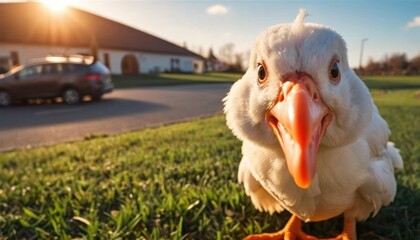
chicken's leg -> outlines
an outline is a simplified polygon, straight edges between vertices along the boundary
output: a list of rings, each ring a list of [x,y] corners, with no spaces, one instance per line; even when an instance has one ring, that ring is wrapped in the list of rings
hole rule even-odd
[[[344,219],[344,228],[342,233],[335,238],[329,238],[325,240],[355,240],[357,239],[356,234],[356,222],[353,218],[349,218],[345,216]]]
[[[314,240],[318,239],[312,236],[308,235],[301,230],[301,225],[302,225],[301,221],[297,216],[293,215],[292,216],[284,228],[278,232],[274,233],[266,233],[260,234],[250,235],[243,240],[283,240],[281,239],[288,240],[302,239],[305,240]]]
[[[354,219],[345,218],[344,223],[344,228],[343,233],[334,238],[320,239],[313,236],[307,234],[302,231],[301,226],[302,225],[301,221],[297,216],[293,215],[284,228],[278,232],[274,233],[266,233],[260,234],[250,235],[243,240],[356,240],[355,221]]]

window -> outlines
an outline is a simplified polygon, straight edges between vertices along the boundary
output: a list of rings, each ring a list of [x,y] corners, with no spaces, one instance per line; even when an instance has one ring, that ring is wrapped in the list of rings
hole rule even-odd
[[[87,66],[80,64],[65,64],[64,67],[64,71],[68,73],[82,73],[82,74],[86,72],[87,68]]]
[[[42,74],[58,74],[63,72],[63,68],[62,64],[45,64],[43,65],[42,66]]]
[[[178,59],[171,59],[171,71],[174,72],[179,72],[180,70],[180,60]]]
[[[26,79],[34,77],[40,74],[41,74],[42,69],[42,65],[36,65],[38,66],[33,66],[26,68],[22,70],[18,73],[19,79]]]

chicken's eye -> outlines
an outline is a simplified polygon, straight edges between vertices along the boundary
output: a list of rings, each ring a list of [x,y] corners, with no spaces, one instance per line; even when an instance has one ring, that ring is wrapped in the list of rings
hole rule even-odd
[[[329,72],[329,78],[332,82],[333,83],[337,85],[341,78],[341,75],[339,67],[339,60],[335,60],[337,59],[333,60],[331,64],[330,63]]]
[[[267,79],[267,72],[264,65],[262,64],[258,64],[258,81],[260,84],[264,83]]]

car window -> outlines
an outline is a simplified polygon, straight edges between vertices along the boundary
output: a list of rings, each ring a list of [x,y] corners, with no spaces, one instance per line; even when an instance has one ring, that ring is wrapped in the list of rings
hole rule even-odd
[[[33,66],[22,69],[19,73],[18,71],[18,75],[20,79],[26,79],[30,78],[35,77],[41,74],[42,70],[42,66],[40,65],[35,65],[37,66]]]
[[[82,74],[86,73],[87,66],[80,64],[64,64],[64,72],[69,73],[77,73]]]
[[[62,64],[43,64],[42,67],[42,74],[59,74],[63,72],[63,69]]]

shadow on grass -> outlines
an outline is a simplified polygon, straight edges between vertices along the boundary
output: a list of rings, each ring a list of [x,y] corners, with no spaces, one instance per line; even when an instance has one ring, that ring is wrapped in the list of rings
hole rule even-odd
[[[398,239],[419,239],[420,233],[420,210],[417,205],[420,201],[420,192],[399,184],[396,196],[393,203],[388,206],[381,209],[378,215],[373,218],[369,219],[365,222],[358,223],[359,239],[380,239],[374,236],[378,235],[390,239],[400,240]]]
[[[417,203],[420,202],[420,193],[405,186],[399,185],[397,193],[393,203],[386,207],[382,207],[379,213],[375,216],[364,221],[357,223],[357,235],[359,240],[374,240],[372,239],[389,240],[416,239],[420,236],[420,210]],[[339,216],[332,219],[319,222],[303,223],[303,230],[307,233],[320,238],[330,238],[335,237],[341,233],[343,229],[343,216]],[[274,223],[264,230],[264,232],[275,232],[281,230],[292,214],[284,212],[273,216],[262,216],[263,219],[271,218]],[[261,215],[266,213],[257,213]]]

